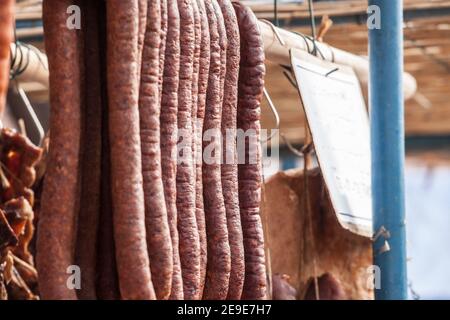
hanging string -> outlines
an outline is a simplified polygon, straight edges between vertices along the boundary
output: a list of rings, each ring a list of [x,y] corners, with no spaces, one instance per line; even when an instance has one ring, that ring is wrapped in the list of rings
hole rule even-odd
[[[325,57],[319,47],[318,47],[314,38],[310,36],[302,34],[302,33],[295,31],[291,30],[292,33],[299,35],[303,39],[305,43],[307,48],[307,52],[310,54],[315,55],[317,56],[317,52],[323,60],[326,60]],[[310,40],[313,44],[313,48],[310,48],[309,42]],[[333,58],[334,61],[334,52],[332,52]]]
[[[318,280],[318,272],[316,256],[315,233],[314,235],[313,216],[312,209],[310,201],[310,191],[309,176],[312,159],[311,158],[311,151],[313,147],[313,143],[311,134],[307,123],[305,123],[305,132],[304,145],[302,149],[303,157],[303,183],[304,190],[303,197],[303,206],[304,210],[307,220],[307,225],[308,231],[310,238],[310,244],[312,258],[313,270],[314,277],[313,278],[315,296],[316,300],[320,300],[320,294]]]

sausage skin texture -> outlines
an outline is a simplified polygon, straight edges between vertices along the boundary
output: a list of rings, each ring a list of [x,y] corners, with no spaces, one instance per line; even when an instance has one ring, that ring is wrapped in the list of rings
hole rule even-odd
[[[108,110],[107,85],[107,79],[106,72],[107,68],[106,17],[106,5],[104,1],[100,1],[99,18],[100,57],[101,77],[102,124],[101,175],[101,199],[100,218],[98,232],[97,271],[97,277],[96,288],[97,298],[103,300],[115,300],[120,299],[119,285],[115,252],[111,188],[111,179],[110,174],[111,170],[110,157],[109,130],[108,125],[109,121]]]
[[[201,41],[201,22],[200,13],[197,1],[192,1],[193,12],[194,16],[194,29],[195,33],[194,44],[193,67],[192,80],[192,105],[191,109],[192,133],[192,154],[194,162],[194,167],[196,164],[197,158],[197,150],[198,140],[196,126],[197,128],[198,95],[199,81],[200,63]],[[193,170],[196,170],[195,166]]]
[[[195,214],[195,173],[193,164],[192,145],[192,80],[195,45],[194,10],[191,2],[183,0],[178,0],[178,5],[180,16],[180,44],[181,48],[180,55],[179,87],[178,92],[178,115],[177,120],[179,137],[183,139],[177,152],[177,173],[176,177],[177,193],[177,201],[179,245],[183,282],[184,299],[189,300],[200,299],[200,243]]]
[[[159,58],[160,56],[159,65],[159,80],[158,78],[159,86],[159,101],[161,104],[162,96],[162,89],[164,69],[165,58],[166,46],[167,35],[168,23],[168,7],[167,0],[160,0],[160,18],[161,22],[160,27],[160,37]]]
[[[197,209],[197,194],[198,190],[197,183],[197,159],[198,161],[197,153],[199,149],[201,153],[201,134],[198,136],[197,121],[197,116],[199,100],[198,90],[199,86],[200,59],[202,36],[200,11],[197,1],[192,1],[194,16],[195,44],[193,64],[192,85],[192,105],[191,112],[192,134],[192,147],[193,171],[194,193],[194,207],[195,219],[199,240],[199,271],[198,275],[199,279],[197,299],[201,299],[203,292],[204,282],[206,271],[206,265],[203,260],[202,253],[203,247],[206,251],[206,231],[204,225],[204,218],[199,220]]]
[[[42,299],[63,299],[68,300],[77,298],[75,291],[67,286],[68,275],[66,272],[69,266],[74,265],[74,248],[76,239],[77,197],[79,178],[79,160],[81,115],[80,98],[80,65],[79,61],[80,51],[77,31],[68,29],[66,25],[66,8],[74,3],[70,0],[44,0],[43,5],[43,18],[46,50],[48,55],[50,76],[50,100],[51,108],[50,121],[51,139],[48,164],[41,201],[41,206],[37,242],[37,269],[39,273],[39,286]]]
[[[245,260],[245,277],[242,298],[248,300],[267,299],[267,287],[264,244],[264,237],[260,213],[261,187],[261,149],[259,140],[260,130],[260,104],[263,92],[265,70],[263,41],[257,23],[257,19],[250,9],[239,3],[233,3],[238,21],[240,33],[241,49],[241,57],[239,77],[237,127],[245,132],[249,130],[254,130],[256,137],[256,145],[252,145],[247,141],[245,145],[245,154],[246,164],[238,164],[239,194],[239,200],[244,242]],[[249,147],[255,152],[255,159],[249,162]]]
[[[120,292],[123,299],[155,299],[155,294],[152,282],[146,241],[145,218],[139,125],[138,97],[139,93],[138,69],[139,65],[138,42],[139,24],[135,17],[139,15],[138,0],[123,1],[119,0],[108,0],[107,5],[107,71],[109,110],[109,125],[111,156],[111,180],[114,228],[115,243]]]
[[[141,67],[142,65],[142,58],[144,42],[146,35],[147,22],[147,18],[148,4],[149,6],[148,0],[138,0],[138,8],[139,12],[138,19],[138,57],[139,65],[138,74],[138,78],[140,78],[140,73],[142,69]]]
[[[10,71],[10,45],[13,40],[14,16],[14,10],[15,0],[4,0],[0,2],[0,31],[1,29],[0,37],[0,117],[2,116],[5,108],[6,98],[8,87]]]
[[[77,292],[80,299],[96,299],[95,281],[96,277],[97,236],[100,208],[101,176],[102,120],[102,109],[99,40],[98,19],[100,5],[98,1],[84,1],[85,18],[84,39],[84,56],[85,70],[89,70],[89,76],[84,78],[85,86],[84,90],[85,100],[84,115],[83,144],[84,150],[82,154],[81,196],[76,247],[75,252],[75,261],[82,271],[81,276],[81,289]]]
[[[144,186],[146,231],[152,279],[157,299],[168,299],[171,290],[173,267],[173,254],[167,215],[161,171],[160,130],[159,65],[160,57],[159,53],[160,45],[160,36],[159,32],[161,24],[160,13],[161,9],[159,0],[149,1],[146,33],[142,58],[141,81],[139,102],[141,143],[142,153],[142,167]]]
[[[206,103],[205,116],[203,132],[213,133],[209,130],[215,130],[214,138],[209,141],[203,137],[203,149],[211,150],[211,162],[204,159],[202,171],[204,206],[206,223],[208,256],[205,286],[202,299],[209,300],[217,300],[226,299],[228,291],[231,265],[230,248],[228,240],[227,221],[221,182],[220,158],[221,148],[219,138],[221,127],[222,98],[224,68],[222,62],[224,47],[219,34],[219,19],[223,19],[221,12],[216,10],[212,1],[206,0],[205,5],[208,18],[210,37],[210,64]]]
[[[180,60],[180,21],[177,0],[167,0],[167,36],[165,50],[165,57],[163,77],[161,108],[160,122],[161,128],[161,158],[164,192],[165,198],[173,250],[173,263],[172,286],[170,297],[173,300],[179,300],[183,299],[183,286],[179,250],[179,242],[177,226],[177,212],[176,199],[177,195],[176,184],[176,172],[177,168],[176,159],[172,155],[176,154],[177,134],[178,130],[177,123],[178,95]]]
[[[222,110],[222,122],[221,127],[223,140],[232,133],[232,138],[223,143],[223,157],[224,161],[221,167],[221,175],[227,219],[228,234],[231,252],[231,268],[230,281],[227,299],[232,300],[239,300],[241,296],[244,282],[245,270],[244,250],[242,230],[239,206],[238,175],[236,147],[235,135],[237,123],[237,107],[238,85],[240,54],[240,38],[236,15],[230,0],[218,0],[225,22],[226,35],[228,43],[226,56],[226,73],[224,89],[224,96]]]
[[[206,94],[208,83],[210,59],[210,40],[208,20],[205,7],[203,0],[197,0],[197,5],[200,22],[200,44],[199,69],[197,93],[197,105],[195,119],[195,148],[194,153],[195,157],[196,179],[196,218],[199,235],[200,245],[200,295],[203,295],[203,290],[206,276],[207,262],[207,240],[203,199],[202,164],[202,142],[203,124],[205,112],[206,98]]]

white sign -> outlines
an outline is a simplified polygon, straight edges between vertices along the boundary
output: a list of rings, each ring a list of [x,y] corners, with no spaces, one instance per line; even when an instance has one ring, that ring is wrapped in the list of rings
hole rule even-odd
[[[360,235],[371,237],[372,233],[371,160],[370,155],[370,132],[368,115],[358,79],[351,68],[324,61],[300,50],[291,49],[291,61],[306,116],[311,132],[318,160],[330,198],[340,224],[345,228]]]

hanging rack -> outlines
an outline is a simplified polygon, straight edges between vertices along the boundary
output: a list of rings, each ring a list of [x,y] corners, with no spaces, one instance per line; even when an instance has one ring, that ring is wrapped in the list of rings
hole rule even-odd
[[[11,72],[19,82],[35,82],[40,84],[46,88],[49,86],[49,73],[47,56],[34,46],[18,42],[13,42],[10,47],[11,53]]]
[[[264,21],[260,20],[259,27],[263,38],[265,51],[266,59],[274,63],[282,65],[290,65],[290,49],[294,48],[305,51],[310,52],[309,49],[315,47],[311,37],[298,34],[275,26]],[[316,41],[316,47],[322,54],[324,60],[352,67],[363,86],[367,88],[369,76],[369,63],[367,59],[363,57],[332,47],[325,43]],[[412,98],[417,90],[417,83],[414,77],[408,73],[403,73],[403,87],[405,99]],[[280,36],[283,40],[283,45],[279,40]]]

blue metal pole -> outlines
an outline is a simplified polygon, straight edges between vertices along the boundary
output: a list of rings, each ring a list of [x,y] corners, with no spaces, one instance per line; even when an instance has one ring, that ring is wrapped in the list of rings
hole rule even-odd
[[[369,92],[371,127],[372,177],[374,233],[383,228],[390,234],[385,233],[376,240],[373,245],[374,264],[380,268],[380,281],[381,287],[375,290],[375,298],[380,300],[407,299],[406,249],[405,232],[404,176],[404,107],[402,83],[403,67],[403,0],[369,0],[369,5],[378,6],[381,20],[380,28],[369,28],[370,85]]]

